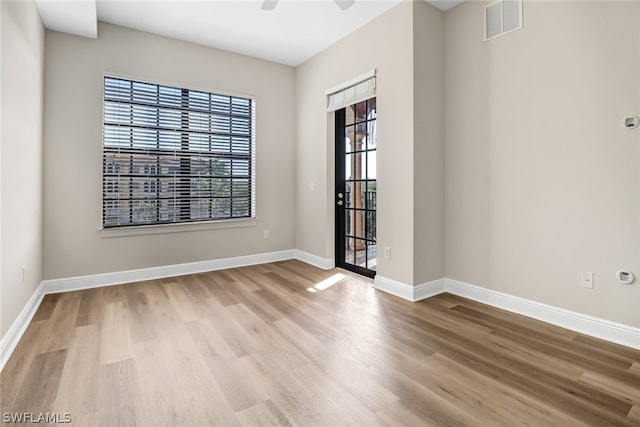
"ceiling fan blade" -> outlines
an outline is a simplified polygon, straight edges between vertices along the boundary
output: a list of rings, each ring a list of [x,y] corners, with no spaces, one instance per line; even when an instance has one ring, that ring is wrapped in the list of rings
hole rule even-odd
[[[261,6],[261,9],[264,10],[269,11],[274,10],[279,0],[264,0]]]
[[[356,0],[334,0],[334,3],[343,11],[347,10],[348,9],[354,5],[355,1]]]
[[[355,0],[333,0],[336,5],[343,11],[347,10],[355,4]],[[260,9],[268,11],[274,10],[277,5],[279,0],[264,0]]]

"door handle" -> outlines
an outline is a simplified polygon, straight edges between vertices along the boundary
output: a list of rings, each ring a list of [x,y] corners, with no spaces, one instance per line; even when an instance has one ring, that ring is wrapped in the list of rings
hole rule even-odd
[[[343,193],[338,193],[338,195],[337,195],[339,199],[342,199],[343,197]]]
[[[344,205],[343,204],[343,201],[341,200],[340,200],[336,203],[340,206]]]

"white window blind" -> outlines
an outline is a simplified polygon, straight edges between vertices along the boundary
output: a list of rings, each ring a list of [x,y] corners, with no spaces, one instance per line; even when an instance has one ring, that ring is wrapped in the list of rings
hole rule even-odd
[[[126,226],[207,221],[226,219],[255,217],[255,107],[253,99],[218,94],[109,77],[104,77],[103,156],[103,228]]]
[[[336,88],[327,91],[328,103],[327,111],[332,112],[338,110],[376,96],[376,80],[375,71],[372,71],[343,84]]]

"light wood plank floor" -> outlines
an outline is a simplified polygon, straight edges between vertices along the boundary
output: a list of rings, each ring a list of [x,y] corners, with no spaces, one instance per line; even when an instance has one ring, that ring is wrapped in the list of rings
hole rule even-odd
[[[589,337],[447,294],[413,304],[374,290],[370,281],[339,270],[322,271],[294,260],[277,263],[47,296],[1,375],[1,413],[70,413],[74,425],[134,426],[264,425],[303,426],[379,425],[532,426],[640,426],[640,352]],[[324,290],[313,287],[338,273],[348,278]]]

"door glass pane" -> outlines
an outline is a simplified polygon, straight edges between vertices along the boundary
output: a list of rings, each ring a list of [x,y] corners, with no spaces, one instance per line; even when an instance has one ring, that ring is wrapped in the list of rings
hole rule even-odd
[[[371,270],[376,270],[377,260],[377,255],[376,253],[377,249],[375,244],[368,244],[367,257],[368,258],[367,263],[367,268]]]
[[[372,122],[368,122],[367,124],[366,135],[365,140],[367,149],[375,149],[377,145],[376,138],[377,138],[376,127],[376,122],[374,121]]]
[[[377,170],[377,152],[375,151],[368,151],[367,154],[367,178],[371,180],[375,180],[377,177],[376,168]]]
[[[365,171],[366,166],[364,163],[366,160],[365,153],[360,152],[346,156],[353,156],[354,163],[353,166],[353,172],[352,179],[365,179]]]
[[[354,257],[352,247],[352,238],[346,238],[345,241],[345,258],[344,262],[348,264],[354,264]]]
[[[372,98],[367,101],[367,120],[371,120],[376,118],[376,98]]]
[[[356,122],[361,122],[365,120],[366,120],[366,101],[363,101],[355,105],[355,118]]]
[[[350,106],[346,107],[345,116],[345,124],[348,125],[353,124],[355,121],[355,106],[351,105],[353,106]]]
[[[352,231],[351,233],[352,227],[352,212],[354,212],[350,209],[345,209],[345,235],[352,235]]]
[[[354,236],[360,238],[365,238],[365,211],[354,211],[353,219],[354,223],[353,224]]]
[[[362,268],[366,268],[367,260],[367,249],[365,241],[360,239],[354,239],[354,243],[355,247],[354,246],[355,258],[355,264]]]
[[[357,259],[358,263],[357,264],[358,266],[363,268],[367,268],[367,259],[366,254],[367,256],[366,248],[363,250],[359,251],[359,258]]]
[[[352,200],[354,204],[353,207],[356,208],[365,208],[366,186],[366,182],[362,181],[353,183],[354,190],[352,196]]]
[[[376,213],[375,211],[371,212],[369,210],[366,214],[366,239],[373,241],[377,240],[376,239]]]
[[[377,204],[377,181],[367,181],[366,209],[371,210],[376,210]]]
[[[349,180],[353,179],[352,174],[352,169],[354,157],[356,155],[352,154],[347,154],[345,157],[345,175],[344,179]]]
[[[346,133],[345,148],[346,152],[350,152],[354,151],[355,139],[356,139],[355,132],[355,126],[350,126],[346,128]]]

